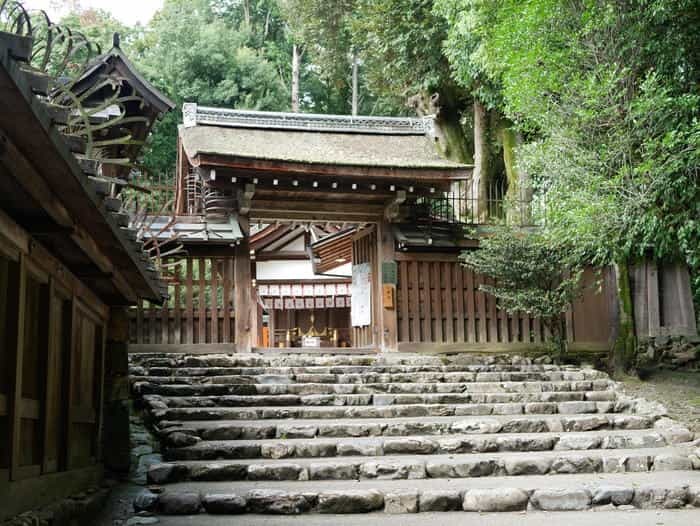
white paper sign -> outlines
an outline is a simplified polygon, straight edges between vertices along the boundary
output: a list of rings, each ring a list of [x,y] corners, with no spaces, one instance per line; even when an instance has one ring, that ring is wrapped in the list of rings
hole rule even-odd
[[[318,337],[303,336],[302,339],[302,347],[320,347],[320,338]]]
[[[351,322],[353,327],[368,326],[371,324],[371,271],[369,263],[363,263],[353,266],[352,271],[351,300]]]

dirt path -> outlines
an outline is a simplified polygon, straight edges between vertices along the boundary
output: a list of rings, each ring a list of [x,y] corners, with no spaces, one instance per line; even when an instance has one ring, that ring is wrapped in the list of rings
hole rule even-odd
[[[648,380],[642,381],[635,377],[625,377],[621,379],[626,393],[632,396],[644,398],[648,400],[660,402],[666,406],[671,417],[687,424],[689,428],[696,433],[700,433],[700,372],[658,371],[651,376]]]

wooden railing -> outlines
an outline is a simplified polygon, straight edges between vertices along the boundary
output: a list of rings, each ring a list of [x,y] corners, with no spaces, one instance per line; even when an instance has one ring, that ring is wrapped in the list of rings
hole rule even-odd
[[[169,299],[162,307],[145,302],[130,311],[130,341],[137,344],[234,343],[235,339],[234,292],[234,257],[205,258],[201,257],[166,261],[166,279],[168,283]]]

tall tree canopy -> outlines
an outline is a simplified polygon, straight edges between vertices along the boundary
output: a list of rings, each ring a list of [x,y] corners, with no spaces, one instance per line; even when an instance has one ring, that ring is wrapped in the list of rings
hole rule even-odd
[[[360,112],[369,114],[436,113],[441,148],[446,157],[475,162],[474,191],[482,198],[488,185],[501,181],[515,199],[525,190],[548,194],[548,234],[574,239],[581,257],[599,262],[624,264],[638,257],[683,258],[693,267],[700,295],[700,38],[700,4],[693,0],[259,0],[166,0],[163,8],[145,28],[123,28],[103,13],[71,18],[72,22],[105,43],[114,27],[124,34],[123,45],[152,82],[175,100],[232,107],[277,110],[289,110],[293,46],[301,55],[299,109],[323,113],[350,113],[353,56],[360,63]],[[148,170],[159,172],[173,170],[178,116],[175,112],[157,127],[144,161]]]

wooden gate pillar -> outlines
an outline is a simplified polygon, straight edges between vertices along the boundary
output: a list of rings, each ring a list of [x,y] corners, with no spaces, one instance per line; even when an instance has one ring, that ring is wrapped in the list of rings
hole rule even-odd
[[[257,342],[257,315],[258,311],[257,302],[254,297],[254,291],[252,283],[253,275],[251,268],[251,261],[249,237],[249,227],[247,218],[239,217],[239,221],[244,237],[236,248],[235,256],[234,281],[234,300],[235,334],[236,351],[242,353],[249,353]]]
[[[398,351],[397,313],[396,278],[395,242],[390,222],[385,221],[377,224],[377,249],[376,290],[379,292],[375,295],[376,307],[375,311],[378,315],[377,325],[379,329],[379,342],[382,352],[389,352]]]

